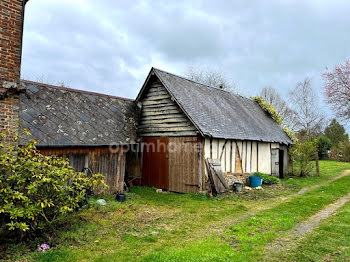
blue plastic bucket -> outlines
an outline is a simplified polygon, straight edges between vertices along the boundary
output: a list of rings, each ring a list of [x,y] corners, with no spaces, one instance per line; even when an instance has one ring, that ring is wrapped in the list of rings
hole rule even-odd
[[[251,175],[250,177],[249,175],[249,179],[250,187],[255,188],[261,186],[262,182],[262,178],[259,176],[255,175]]]

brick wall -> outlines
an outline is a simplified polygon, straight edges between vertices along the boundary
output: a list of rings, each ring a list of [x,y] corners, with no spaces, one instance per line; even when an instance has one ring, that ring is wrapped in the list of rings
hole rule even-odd
[[[9,131],[16,131],[18,120],[18,108],[19,106],[18,91],[20,87],[20,74],[22,45],[22,8],[23,4],[22,0],[0,0],[0,132]]]
[[[18,94],[14,94],[0,101],[0,132],[16,131],[18,120],[19,103]],[[9,138],[15,134],[13,133],[9,133]]]

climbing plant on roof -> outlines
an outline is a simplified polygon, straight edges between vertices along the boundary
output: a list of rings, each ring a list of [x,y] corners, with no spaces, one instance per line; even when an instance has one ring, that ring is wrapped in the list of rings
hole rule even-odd
[[[250,98],[255,101],[256,101],[263,110],[268,113],[271,117],[278,125],[282,126],[282,122],[280,114],[277,111],[274,106],[267,102],[263,97],[259,96],[255,96]],[[283,130],[293,142],[297,143],[299,141],[298,140],[294,134],[288,127],[283,127]]]
[[[298,143],[298,139],[295,135],[294,132],[287,127],[283,127],[284,132],[286,133],[293,142]]]

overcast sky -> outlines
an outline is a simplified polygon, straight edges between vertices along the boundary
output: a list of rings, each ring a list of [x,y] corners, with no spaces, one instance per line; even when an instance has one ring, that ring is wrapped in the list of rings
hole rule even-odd
[[[350,57],[350,1],[324,0],[243,1],[162,1],[76,0],[29,0],[26,9],[22,69],[22,78],[34,80],[43,80],[50,83],[64,82],[69,87],[128,97],[135,98],[152,66],[178,74],[183,75],[189,65],[205,65],[221,71],[237,84],[240,90],[247,95],[257,94],[265,86],[273,86],[285,94],[306,76],[312,76],[315,89],[322,95],[322,84],[321,73]]]

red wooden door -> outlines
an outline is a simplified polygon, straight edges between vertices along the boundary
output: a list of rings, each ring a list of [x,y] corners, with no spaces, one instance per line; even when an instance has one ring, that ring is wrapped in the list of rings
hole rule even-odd
[[[143,138],[144,145],[143,152],[143,160],[142,185],[147,186],[151,186],[163,189],[168,190],[169,186],[168,177],[168,156],[167,152],[168,142],[168,138]]]

